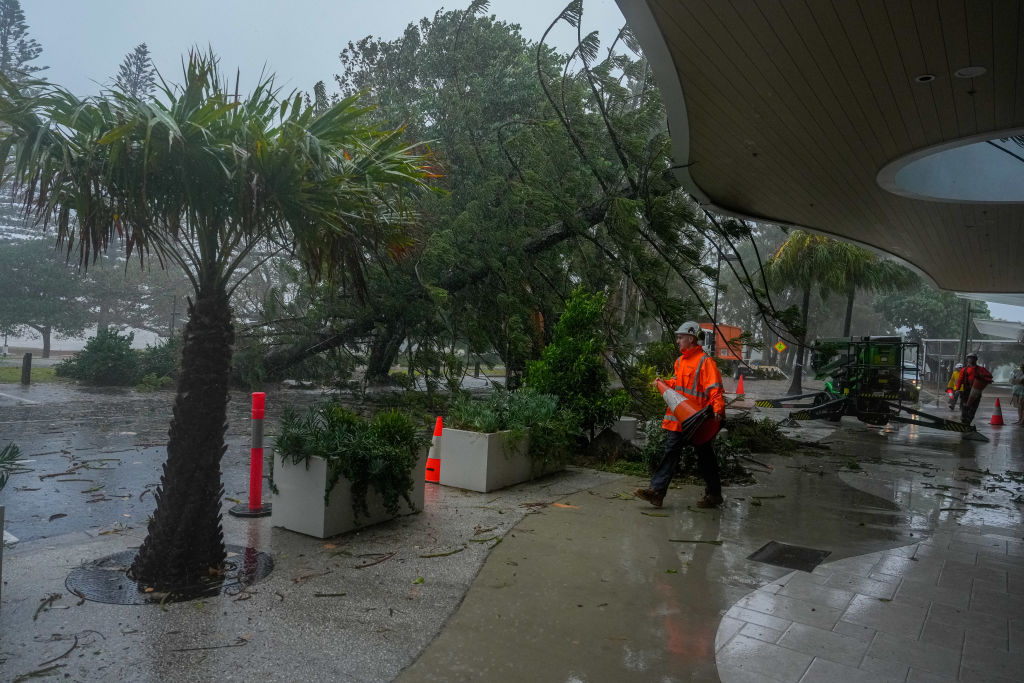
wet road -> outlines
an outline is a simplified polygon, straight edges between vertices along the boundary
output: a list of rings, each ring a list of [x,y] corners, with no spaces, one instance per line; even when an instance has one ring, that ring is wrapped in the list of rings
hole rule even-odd
[[[174,394],[168,391],[146,393],[122,388],[91,388],[60,384],[0,385],[0,444],[18,443],[27,471],[13,475],[0,495],[0,504],[6,505],[6,530],[22,542],[83,532],[93,537],[143,527],[155,504],[153,496],[166,456],[166,440]],[[247,501],[251,430],[249,394],[233,391],[228,411],[227,450],[221,464],[225,492],[224,511],[240,501]],[[269,450],[273,431],[285,402],[303,405],[320,397],[317,391],[288,390],[268,397],[265,447]]]

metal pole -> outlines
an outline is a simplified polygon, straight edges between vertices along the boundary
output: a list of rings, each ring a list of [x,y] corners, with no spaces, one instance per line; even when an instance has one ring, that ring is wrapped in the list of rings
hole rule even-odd
[[[718,309],[719,290],[721,266],[721,262],[722,258],[720,249],[718,255],[716,271],[715,291],[713,311],[712,327],[712,336],[711,353],[712,357],[716,357],[718,352],[716,351],[718,331],[718,319],[717,315]]]
[[[169,336],[173,336],[176,323],[176,307],[177,297],[175,294],[172,299],[172,309],[170,325]]]

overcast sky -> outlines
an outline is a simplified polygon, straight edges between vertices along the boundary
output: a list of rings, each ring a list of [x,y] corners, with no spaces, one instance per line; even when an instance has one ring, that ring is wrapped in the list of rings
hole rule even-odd
[[[338,54],[349,42],[370,35],[387,39],[398,38],[408,24],[433,15],[439,9],[465,9],[469,0],[442,3],[436,0],[179,0],[173,2],[150,0],[21,0],[30,34],[44,47],[37,64],[50,67],[42,75],[79,95],[96,94],[100,85],[111,82],[126,54],[145,41],[160,73],[170,82],[180,82],[181,58],[192,46],[213,47],[226,73],[241,69],[243,82],[254,81],[265,66],[283,88],[310,91],[317,81],[324,80],[332,92],[333,77],[339,70]],[[569,0],[492,0],[488,12],[507,22],[520,24],[525,38],[536,42]],[[625,22],[614,0],[584,0],[583,31],[599,30],[606,45]],[[567,52],[575,45],[574,31],[563,24],[548,42]]]
[[[264,68],[277,75],[277,84],[287,90],[311,91],[316,82],[323,79],[333,93],[333,75],[339,71],[338,53],[350,42],[368,35],[388,39],[397,38],[409,23],[434,14],[439,8],[464,9],[470,0],[443,3],[436,0],[179,0],[172,2],[149,0],[22,0],[30,35],[44,47],[37,64],[50,67],[43,73],[47,79],[83,96],[98,93],[101,84],[109,84],[126,54],[142,41],[148,45],[155,65],[169,82],[180,82],[181,58],[192,46],[213,47],[226,74],[241,69],[243,86],[254,81]],[[569,0],[492,0],[488,12],[510,23],[521,24],[523,37],[536,41]],[[583,31],[600,30],[603,45],[609,44],[624,21],[614,0],[584,0]],[[575,44],[575,32],[563,23],[549,38],[549,42],[567,53]],[[1024,308],[990,303],[993,318],[1024,321]]]

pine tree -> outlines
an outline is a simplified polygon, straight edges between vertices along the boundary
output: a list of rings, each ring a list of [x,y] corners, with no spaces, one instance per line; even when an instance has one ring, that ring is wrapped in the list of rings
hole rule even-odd
[[[46,68],[27,64],[41,55],[42,47],[37,41],[27,36],[28,28],[19,0],[0,0],[0,74],[17,81]]]
[[[140,43],[125,57],[115,78],[114,86],[123,93],[137,99],[147,98],[151,95],[155,85],[155,70],[146,43]]]

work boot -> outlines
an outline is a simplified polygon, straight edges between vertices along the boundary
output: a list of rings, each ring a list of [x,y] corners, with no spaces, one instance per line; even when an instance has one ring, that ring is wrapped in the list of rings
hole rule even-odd
[[[707,509],[711,509],[719,507],[723,502],[723,498],[720,496],[714,496],[707,494],[696,502],[696,507]]]
[[[662,507],[662,505],[665,494],[666,493],[647,488],[637,488],[633,493],[633,495],[648,502],[655,507]]]

